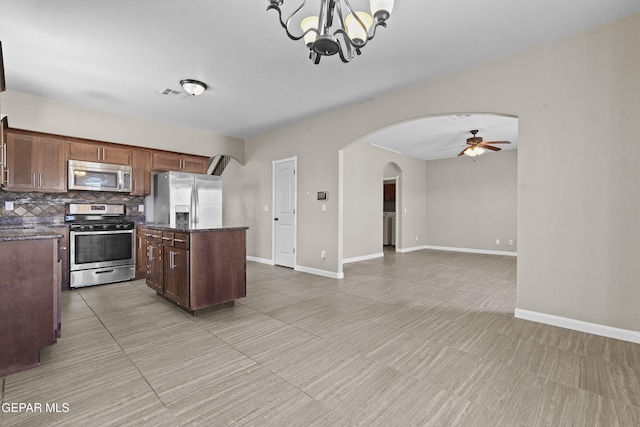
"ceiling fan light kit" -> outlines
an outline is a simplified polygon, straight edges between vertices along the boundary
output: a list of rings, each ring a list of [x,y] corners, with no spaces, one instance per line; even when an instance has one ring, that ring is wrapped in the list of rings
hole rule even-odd
[[[349,62],[356,54],[361,55],[360,49],[366,45],[368,41],[374,38],[377,27],[386,27],[386,22],[393,10],[394,0],[369,0],[371,14],[363,11],[355,11],[348,0],[319,0],[319,14],[302,18],[308,0],[302,0],[292,13],[283,22],[282,9],[285,0],[268,0],[269,4],[267,10],[277,10],[280,23],[289,38],[295,41],[303,39],[310,52],[309,57],[314,64],[318,64],[322,56],[330,56],[338,54],[343,63]],[[302,31],[294,29],[298,24]]]
[[[479,130],[471,130],[472,137],[466,139],[466,144],[470,145],[464,148],[458,155],[459,156],[466,155],[470,157],[475,157],[480,155],[484,153],[487,149],[493,151],[499,151],[502,149],[498,147],[494,147],[490,144],[510,144],[510,141],[483,141],[483,138],[476,136]]]

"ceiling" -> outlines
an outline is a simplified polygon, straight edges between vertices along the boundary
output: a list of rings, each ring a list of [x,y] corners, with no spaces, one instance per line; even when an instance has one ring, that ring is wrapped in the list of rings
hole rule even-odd
[[[0,39],[3,45],[7,90],[27,93],[102,110],[209,131],[217,134],[245,138],[289,124],[381,96],[421,82],[438,78],[640,12],[639,0],[541,0],[520,3],[512,0],[397,1],[388,23],[351,63],[343,64],[338,57],[324,57],[319,65],[312,64],[302,41],[295,42],[286,37],[274,11],[266,12],[267,0],[192,0],[185,2],[170,0],[63,0],[2,0],[0,16]],[[470,128],[479,129],[486,141],[490,139],[491,124],[482,122],[453,129],[453,119],[422,122],[426,127],[446,123],[444,129],[418,129],[418,121],[387,133],[395,138],[390,145],[407,154],[413,153],[399,142],[420,146],[418,138],[400,133],[403,128],[414,134],[450,136],[449,142],[464,141]],[[210,87],[202,96],[182,98],[157,94],[164,88],[180,90],[179,81],[186,78],[202,80]],[[366,0],[350,0],[355,9],[368,9]],[[285,6],[297,5],[293,0],[285,0]],[[373,139],[380,145],[387,144],[377,136]],[[419,149],[412,155],[427,156]]]

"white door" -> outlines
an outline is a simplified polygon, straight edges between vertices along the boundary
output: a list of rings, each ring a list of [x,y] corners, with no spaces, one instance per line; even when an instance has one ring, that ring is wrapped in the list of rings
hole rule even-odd
[[[274,264],[293,268],[295,264],[296,220],[296,181],[295,170],[297,161],[294,159],[284,161],[274,162],[274,207],[273,211],[274,217]]]

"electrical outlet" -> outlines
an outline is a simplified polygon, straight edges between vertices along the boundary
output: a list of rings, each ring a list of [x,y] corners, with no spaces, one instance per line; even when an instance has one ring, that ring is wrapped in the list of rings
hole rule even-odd
[[[269,211],[269,206],[267,205],[264,206],[264,211],[267,212]]]
[[[322,250],[324,251],[321,251],[321,259],[326,259],[326,251]]]
[[[509,240],[509,245],[513,245],[514,241],[513,240]]]
[[[499,245],[500,243],[500,239],[496,239],[495,243],[497,244],[495,245]]]
[[[14,202],[12,201],[5,201],[5,211],[13,211],[14,209]]]
[[[138,210],[140,213],[144,213],[144,204],[140,204],[139,206],[138,204]]]
[[[419,239],[419,237],[417,236],[415,236],[415,240],[418,241]]]
[[[322,208],[321,206],[323,212],[326,212],[326,204],[322,204]]]

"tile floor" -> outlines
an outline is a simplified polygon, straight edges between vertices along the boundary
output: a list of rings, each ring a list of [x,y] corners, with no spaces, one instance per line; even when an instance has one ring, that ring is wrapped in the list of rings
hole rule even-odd
[[[387,253],[384,258],[345,265],[345,280],[335,280],[251,262],[247,264],[248,296],[233,307],[195,318],[159,298],[141,280],[63,292],[63,335],[59,342],[41,352],[42,366],[3,378],[0,426],[373,426],[640,426],[640,345],[514,319],[516,258],[423,250],[404,254]],[[42,411],[11,413],[11,403],[41,403]]]

